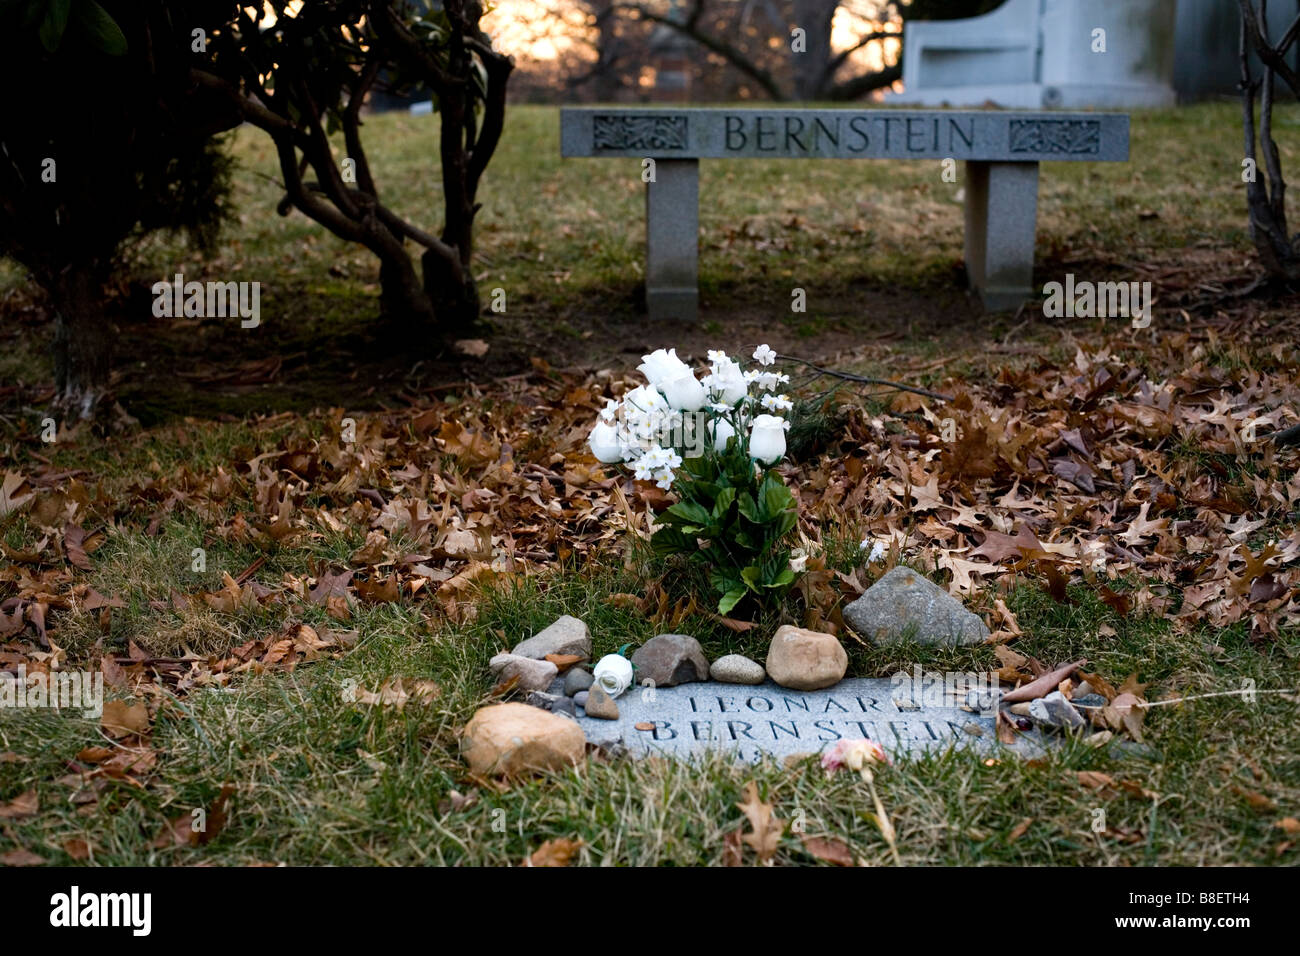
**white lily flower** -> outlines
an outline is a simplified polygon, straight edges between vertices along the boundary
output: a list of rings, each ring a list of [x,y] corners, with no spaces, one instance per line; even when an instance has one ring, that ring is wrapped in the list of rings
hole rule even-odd
[[[775,363],[777,353],[766,344],[762,344],[757,348],[753,354],[754,359],[764,366],[769,366]]]

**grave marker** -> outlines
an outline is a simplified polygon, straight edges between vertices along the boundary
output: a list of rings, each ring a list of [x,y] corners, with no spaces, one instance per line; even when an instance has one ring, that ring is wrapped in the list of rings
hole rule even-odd
[[[655,754],[685,758],[716,748],[735,753],[740,759],[755,763],[765,755],[779,759],[792,754],[819,753],[839,739],[871,738],[892,754],[946,749],[951,746],[986,748],[995,744],[994,711],[972,712],[957,706],[920,706],[890,679],[849,678],[821,691],[794,691],[769,682],[757,686],[704,681],[655,690],[651,701],[640,687],[631,689],[616,700],[621,715],[616,722],[580,716],[579,722],[591,743],[622,743],[635,758]]]

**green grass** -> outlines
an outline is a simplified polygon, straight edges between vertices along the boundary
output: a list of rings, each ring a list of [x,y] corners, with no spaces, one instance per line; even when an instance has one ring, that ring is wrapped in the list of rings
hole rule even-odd
[[[110,782],[87,814],[70,800],[75,789],[59,781],[79,749],[101,741],[95,724],[75,716],[35,712],[0,713],[0,748],[26,756],[27,762],[0,762],[0,803],[35,785],[43,812],[8,824],[7,837],[55,862],[71,862],[60,846],[78,836],[93,844],[98,864],[287,862],[293,864],[518,864],[546,838],[581,838],[584,864],[696,865],[722,862],[724,833],[740,823],[735,804],[751,778],[783,819],[802,817],[807,835],[842,838],[865,862],[887,864],[887,848],[865,815],[871,807],[864,787],[848,774],[828,778],[814,761],[741,767],[721,757],[692,767],[670,761],[588,760],[580,769],[525,781],[499,791],[474,785],[456,754],[456,730],[487,697],[487,657],[562,613],[578,614],[593,628],[596,655],[652,635],[654,626],[605,599],[638,583],[626,571],[568,572],[486,594],[478,619],[467,627],[436,626],[417,605],[388,605],[361,611],[355,623],[363,638],[347,657],[303,666],[290,675],[250,677],[225,690],[200,690],[161,707],[152,741],[161,753],[157,775],[145,789]],[[1228,696],[1150,710],[1146,732],[1154,755],[1146,758],[1069,744],[1031,763],[1007,754],[991,760],[952,752],[909,759],[877,774],[880,793],[898,829],[901,856],[907,864],[1184,865],[1287,862],[1275,853],[1284,836],[1272,823],[1300,803],[1300,765],[1293,744],[1300,727],[1294,700],[1263,694],[1253,706]],[[1187,695],[1238,687],[1249,677],[1261,688],[1295,687],[1296,636],[1261,652],[1239,630],[1179,635],[1160,619],[1120,620],[1082,587],[1072,589],[1080,604],[1062,607],[1028,584],[1009,597],[1027,635],[1016,649],[1051,662],[1086,653],[1099,671],[1118,677],[1134,670],[1157,688]],[[151,848],[163,821],[209,805],[225,782],[234,784],[233,812],[225,830],[204,848]],[[908,646],[853,654],[852,673],[883,676],[917,662],[936,669],[975,670],[994,664],[988,648],[934,652]],[[396,711],[347,702],[349,681],[370,689],[396,675],[433,678],[443,690],[435,705]],[[1079,770],[1098,770],[1160,795],[1102,797],[1076,782]],[[746,645],[692,620],[710,656]],[[775,860],[783,864],[813,863],[796,835],[786,834]],[[1275,813],[1254,810],[1236,788],[1266,796],[1278,805]],[[475,795],[469,807],[451,809],[451,791]],[[1099,642],[1094,632],[1103,620],[1115,626],[1117,636]],[[1107,832],[1092,832],[1096,808],[1105,809]],[[1032,821],[1016,840],[1009,837],[1024,820]]]

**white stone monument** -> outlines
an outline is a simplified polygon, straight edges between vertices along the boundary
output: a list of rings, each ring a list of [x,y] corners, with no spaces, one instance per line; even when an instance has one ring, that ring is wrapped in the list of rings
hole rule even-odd
[[[962,20],[908,22],[905,32],[903,92],[885,97],[888,104],[923,106],[978,106],[992,103],[1002,108],[1025,109],[1098,107],[1107,108],[1159,107],[1173,105],[1174,43],[1177,0],[1009,0],[987,15]]]

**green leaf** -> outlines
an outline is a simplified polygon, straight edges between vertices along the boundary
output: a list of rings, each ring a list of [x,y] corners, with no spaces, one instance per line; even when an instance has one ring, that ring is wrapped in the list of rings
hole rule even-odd
[[[720,521],[725,516],[731,505],[736,500],[737,494],[736,489],[728,487],[723,489],[717,494],[712,511],[712,516],[715,520]]]
[[[741,576],[747,587],[756,593],[760,593],[760,587],[761,571],[757,566],[752,565],[745,568],[741,571]]]
[[[710,521],[711,516],[708,510],[697,503],[689,501],[681,501],[667,509],[667,513],[684,521],[697,525],[707,525]]]
[[[753,497],[747,492],[741,492],[737,498],[737,502],[740,513],[747,519],[756,524],[762,523]]]
[[[724,615],[728,614],[745,595],[745,588],[737,588],[727,592],[719,601],[718,606],[718,612]]]
[[[764,508],[767,518],[774,518],[786,511],[793,508],[795,503],[792,493],[773,473],[769,473],[763,484],[761,491]]]
[[[77,27],[97,49],[109,55],[120,56],[126,54],[128,46],[127,41],[119,26],[107,12],[94,0],[77,0],[77,15],[74,21]]]
[[[49,52],[54,53],[58,48],[66,29],[72,0],[49,0],[44,18],[39,29],[39,38],[44,48]]]
[[[684,533],[674,527],[661,527],[652,537],[651,543],[654,553],[662,555],[671,555],[694,552],[698,547],[695,538]]]
[[[794,572],[787,566],[774,580],[764,585],[767,588],[782,588],[792,584],[795,578]]]

